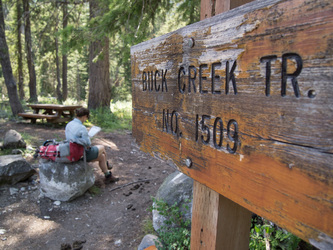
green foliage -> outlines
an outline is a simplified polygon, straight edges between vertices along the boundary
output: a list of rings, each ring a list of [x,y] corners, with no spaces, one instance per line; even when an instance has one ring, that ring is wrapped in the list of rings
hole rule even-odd
[[[165,250],[165,249],[172,250],[185,250],[190,249],[190,240],[191,236],[190,227],[191,220],[186,220],[184,216],[184,212],[181,212],[180,208],[177,203],[170,206],[165,202],[161,200],[157,200],[156,198],[152,198],[154,203],[150,210],[158,210],[159,214],[165,217],[164,225],[158,230],[158,234],[160,242],[155,242],[157,248]],[[189,206],[184,204],[183,206],[185,210],[189,210]]]
[[[191,24],[200,20],[200,5],[201,1],[199,0],[178,0],[179,4],[177,10],[177,11],[180,15],[180,19],[185,22],[186,22],[186,25]]]
[[[93,196],[97,196],[101,194],[102,192],[102,190],[98,187],[94,185],[93,187],[92,185],[92,187],[88,189],[88,192]]]
[[[183,216],[178,205],[176,203],[170,207],[166,202],[157,200],[158,199],[152,197],[154,204],[150,209],[150,211],[157,210],[160,214],[166,218],[165,225],[158,230],[158,234],[160,242],[155,242],[158,249],[190,249],[190,231],[189,229],[190,221],[184,221]],[[280,228],[267,220],[260,217],[252,218],[249,249],[258,250],[265,250],[268,243],[271,250],[278,250],[315,249],[310,245],[294,235]],[[301,243],[303,248],[299,248]]]
[[[99,108],[95,110],[90,110],[90,117],[88,123],[94,124],[102,128],[107,131],[122,130],[131,130],[132,122],[131,101],[119,101],[111,104],[111,110],[107,108]]]
[[[147,218],[147,220],[146,218],[143,222],[143,229],[144,235],[151,234],[155,234],[155,229],[154,231],[153,223],[152,219]]]
[[[1,149],[0,152],[0,156],[6,155],[10,155],[12,151],[12,149]]]
[[[22,133],[21,134],[21,135],[23,139],[26,143],[28,145],[34,144],[34,142],[38,141],[38,136],[36,135],[32,135],[24,132]]]
[[[269,244],[271,249],[295,250],[301,240],[297,237],[290,233],[278,227],[272,223],[260,217],[255,217],[257,218],[252,219],[249,248],[255,250],[266,250],[266,244]]]
[[[59,44],[60,76],[62,71],[62,54],[66,54],[68,63],[67,79],[68,83],[68,97],[79,101],[86,99],[87,93],[89,61],[89,46],[91,42],[106,37],[110,38],[110,76],[113,89],[112,100],[128,100],[128,95],[131,90],[131,72],[130,47],[141,42],[172,31],[199,20],[200,0],[164,0],[160,1],[154,0],[133,1],[127,0],[98,0],[92,1],[103,6],[103,12],[94,18],[90,18],[89,11],[89,3],[85,1],[78,2],[73,0],[68,1],[30,1],[30,13],[32,49],[34,56],[34,62],[36,73],[38,96],[51,98],[56,97],[57,75],[56,60],[56,38]],[[24,24],[24,16],[17,18],[17,1],[3,0],[5,17],[7,41],[9,49],[14,76],[18,80],[18,52],[17,43],[19,30],[22,44],[22,54],[26,55],[24,43],[24,28],[18,29],[17,24],[19,19]],[[24,90],[26,94],[25,98],[29,99],[29,76],[26,59],[23,55]],[[67,15],[68,23],[67,27],[63,28],[63,4],[67,4]],[[0,68],[0,94],[7,95]],[[22,3],[19,8],[22,10]],[[53,99],[49,99],[52,104]]]
[[[119,102],[117,101],[124,102],[122,101],[129,102],[132,100],[131,91],[131,87],[128,85],[122,85],[118,87],[113,86],[112,89],[112,98],[111,102],[114,103]]]
[[[38,136],[29,134],[24,132],[22,133],[20,133],[23,139],[26,143],[26,148],[20,148],[20,149],[22,152],[24,157],[31,156],[35,153],[35,149],[38,147],[35,145],[40,145],[41,143],[39,140]],[[1,150],[0,151],[0,155],[7,155],[12,154],[12,150],[14,149],[3,149]],[[1,123],[1,119],[0,121]]]
[[[4,101],[0,101],[0,118],[8,118],[12,116],[12,114],[10,106],[8,101],[2,100]]]

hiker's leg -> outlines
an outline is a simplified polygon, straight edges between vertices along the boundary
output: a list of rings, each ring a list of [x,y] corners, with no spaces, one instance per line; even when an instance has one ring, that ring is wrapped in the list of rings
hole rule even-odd
[[[99,162],[99,166],[103,173],[104,173],[105,177],[108,182],[115,182],[119,180],[119,178],[113,176],[111,172],[111,171],[108,170],[107,162],[107,158],[106,154],[105,147],[101,145],[96,145],[98,146],[93,146],[96,147],[98,150],[98,156],[92,161],[97,161]]]
[[[99,162],[99,166],[102,171],[104,174],[108,173],[107,165],[106,160],[107,162],[106,156],[106,152],[104,146],[100,145],[95,146],[98,148],[98,156],[96,160],[100,161]]]
[[[98,156],[101,156],[99,155],[104,154],[106,157],[106,151],[104,146],[102,145],[96,145],[96,146],[98,149]]]

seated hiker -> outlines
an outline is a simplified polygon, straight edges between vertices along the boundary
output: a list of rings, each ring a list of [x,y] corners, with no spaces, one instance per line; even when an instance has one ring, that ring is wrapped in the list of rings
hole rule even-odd
[[[106,179],[112,182],[118,181],[119,178],[114,177],[109,169],[111,169],[107,160],[106,152],[104,146],[101,145],[91,146],[91,141],[88,135],[88,130],[83,124],[89,117],[89,110],[85,108],[81,108],[76,110],[76,117],[72,121],[67,124],[65,130],[66,140],[74,142],[84,146],[86,151],[86,158],[88,162],[98,161],[100,168],[104,174]]]

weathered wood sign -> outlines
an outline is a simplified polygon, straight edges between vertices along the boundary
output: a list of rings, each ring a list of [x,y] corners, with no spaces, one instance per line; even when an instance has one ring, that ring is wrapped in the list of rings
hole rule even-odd
[[[317,246],[331,246],[333,234],[333,2],[329,0],[314,0],[310,1],[296,0],[284,1],[276,0],[254,2],[135,46],[131,47],[133,100],[133,134],[143,150],[172,161],[187,175],[251,211],[264,217]]]

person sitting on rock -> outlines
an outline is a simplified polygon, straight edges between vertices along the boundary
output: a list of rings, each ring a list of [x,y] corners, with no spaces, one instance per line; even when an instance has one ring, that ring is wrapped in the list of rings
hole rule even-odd
[[[100,168],[104,174],[107,181],[114,182],[118,181],[120,179],[113,176],[111,171],[112,167],[108,164],[107,157],[105,147],[102,145],[91,146],[91,141],[88,135],[88,130],[83,124],[89,117],[90,111],[86,108],[81,108],[76,110],[76,117],[72,121],[67,124],[65,130],[66,140],[74,142],[84,146],[85,148],[86,158],[87,162],[98,161]]]

